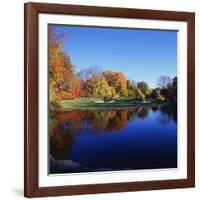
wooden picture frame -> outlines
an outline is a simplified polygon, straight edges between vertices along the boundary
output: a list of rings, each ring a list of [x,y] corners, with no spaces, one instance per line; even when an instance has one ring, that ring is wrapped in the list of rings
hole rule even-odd
[[[194,187],[195,183],[195,14],[187,12],[162,11],[156,10],[133,9],[125,8],[116,8],[70,5],[55,4],[33,3],[25,3],[24,32],[24,47],[25,51],[24,60],[24,160],[24,195],[27,197],[38,197],[64,195],[73,195],[117,192],[123,192],[145,190],[152,190],[178,188],[189,187]],[[184,22],[187,22],[187,96],[187,178],[181,179],[126,182],[118,183],[95,184],[77,185],[40,187],[38,178],[39,174],[38,162],[39,147],[38,136],[39,132],[38,130],[39,122],[38,118],[39,114],[38,92],[39,84],[38,71],[39,73],[38,64],[38,48],[39,44],[38,39],[38,28],[39,14],[42,13],[50,14],[75,15],[84,16],[107,17],[126,19],[138,19],[161,20]]]

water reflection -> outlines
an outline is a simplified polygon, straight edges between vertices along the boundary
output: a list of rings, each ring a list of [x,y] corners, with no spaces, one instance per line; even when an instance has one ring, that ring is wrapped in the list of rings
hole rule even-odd
[[[84,156],[80,157],[81,153],[77,151],[81,149],[89,156],[91,155],[85,150],[86,146],[83,147],[83,142],[86,145],[92,145],[96,143],[93,148],[94,151],[101,151],[100,157],[107,157],[101,152],[103,152],[102,148],[104,143],[98,144],[102,137],[106,145],[108,141],[110,146],[114,145],[114,141],[117,140],[118,134],[123,135],[128,134],[129,140],[127,138],[127,147],[134,135],[129,134],[137,130],[137,135],[141,131],[141,135],[149,130],[149,132],[153,132],[157,133],[161,132],[160,126],[164,126],[169,125],[165,132],[168,132],[173,129],[173,132],[176,132],[177,112],[176,105],[172,105],[162,106],[160,105],[156,106],[137,106],[139,107],[110,110],[82,111],[72,111],[55,113],[51,113],[49,126],[50,136],[50,153],[55,160],[60,160],[73,159],[80,163],[80,161],[86,165],[88,165],[98,168],[104,166],[104,165],[94,163],[103,162],[108,162],[102,158],[98,160],[95,159],[93,163],[92,162],[88,156],[84,161]],[[127,164],[123,164],[127,168],[133,168],[128,163],[130,163],[131,157],[137,150],[130,146],[130,149],[125,151],[125,147],[120,144],[118,147],[114,147],[110,150],[115,154],[121,147],[126,155],[121,155],[123,159],[127,157]],[[109,137],[109,139],[105,140],[105,135],[114,135]],[[173,146],[173,153],[176,154],[176,146]],[[173,159],[173,168],[176,161],[176,155]],[[111,160],[115,159],[115,155],[111,155]],[[138,163],[143,163],[140,156]],[[142,168],[149,168],[144,166],[141,164]],[[109,166],[115,167],[112,163]],[[135,147],[141,148],[137,144]],[[113,160],[113,163],[118,163],[114,160]],[[149,167],[153,166],[152,162]],[[123,141],[122,137],[119,141]],[[156,141],[155,138],[152,143]],[[143,144],[141,140],[141,142],[141,147]],[[154,135],[151,137],[155,137],[155,133]],[[158,137],[160,141],[160,136],[158,136]],[[116,168],[120,168],[118,165]],[[176,140],[176,134],[175,137],[173,136]],[[155,146],[157,148],[161,147]],[[145,140],[144,136],[143,140]],[[124,145],[126,145],[124,141]]]

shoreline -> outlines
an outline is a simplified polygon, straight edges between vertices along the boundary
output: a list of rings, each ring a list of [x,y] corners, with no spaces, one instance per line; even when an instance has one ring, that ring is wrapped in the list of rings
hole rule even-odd
[[[119,110],[130,109],[134,109],[138,107],[144,107],[161,106],[165,106],[170,104],[174,104],[174,102],[155,103],[155,102],[153,103],[149,103],[145,104],[141,103],[137,103],[124,105],[107,105],[109,106],[103,105],[99,106],[95,107],[96,106],[89,107],[91,106],[85,107],[70,108],[66,108],[62,107],[58,108],[58,107],[53,110],[52,112],[59,112],[76,111],[91,111],[98,110],[96,111],[113,110]]]

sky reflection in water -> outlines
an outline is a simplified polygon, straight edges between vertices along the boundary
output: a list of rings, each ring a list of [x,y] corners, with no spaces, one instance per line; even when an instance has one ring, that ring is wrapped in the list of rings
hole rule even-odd
[[[141,169],[175,168],[177,167],[177,112],[176,105],[169,105],[165,106],[156,106],[152,107],[148,106],[121,109],[117,110],[89,111],[72,111],[53,114],[50,119],[50,151],[51,157],[57,161],[62,160],[70,160],[80,165],[78,168],[70,166],[70,169],[65,165],[54,162],[50,162],[50,173],[59,173],[95,171],[114,170]]]

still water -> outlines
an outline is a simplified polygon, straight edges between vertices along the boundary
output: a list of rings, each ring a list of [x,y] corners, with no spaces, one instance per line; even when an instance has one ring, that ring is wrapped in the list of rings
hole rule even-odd
[[[170,105],[160,106],[141,106],[130,108],[125,108],[112,110],[73,111],[54,113],[51,114],[49,123],[50,141],[50,173],[70,173],[96,171],[125,170],[129,170],[171,168],[177,168],[177,112],[176,105],[170,104]]]

